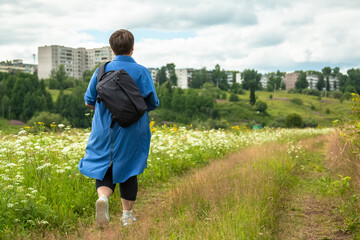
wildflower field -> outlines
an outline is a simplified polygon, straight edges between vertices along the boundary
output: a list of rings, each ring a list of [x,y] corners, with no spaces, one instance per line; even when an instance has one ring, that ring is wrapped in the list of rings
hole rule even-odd
[[[93,179],[85,177],[78,172],[78,162],[83,156],[90,131],[86,130],[52,127],[54,131],[45,133],[39,123],[36,131],[29,128],[25,129],[14,135],[0,135],[0,236],[6,238],[23,237],[30,232],[39,234],[56,229],[64,234],[69,233],[76,230],[79,224],[87,225],[94,221],[94,203],[97,198]],[[155,128],[153,121],[150,125],[152,130],[152,139],[148,167],[143,174],[139,176],[140,187],[145,188],[159,182],[166,181],[174,175],[180,175],[190,169],[206,165],[212,159],[219,158],[230,152],[252,145],[259,145],[271,142],[292,142],[301,139],[331,132],[333,129],[266,129],[259,131],[252,131],[237,126],[230,130],[198,130],[191,127],[163,126]]]

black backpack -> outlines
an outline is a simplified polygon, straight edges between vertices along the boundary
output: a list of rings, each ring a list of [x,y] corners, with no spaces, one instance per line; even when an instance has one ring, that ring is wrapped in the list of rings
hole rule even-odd
[[[112,122],[110,127],[113,128],[116,121],[121,127],[127,127],[131,125],[140,119],[143,115],[147,109],[147,105],[138,88],[134,81],[126,71],[122,69],[121,70],[111,71],[105,73],[105,67],[108,62],[101,64],[98,70],[97,77],[97,81],[96,90],[98,94],[97,98],[97,102],[103,101],[105,105],[112,115]]]

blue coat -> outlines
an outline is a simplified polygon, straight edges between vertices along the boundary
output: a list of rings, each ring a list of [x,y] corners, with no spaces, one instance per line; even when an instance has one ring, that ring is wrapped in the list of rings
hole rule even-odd
[[[146,111],[142,118],[128,128],[122,128],[116,123],[113,130],[114,141],[113,139],[113,183],[120,183],[125,181],[132,176],[141,174],[147,166],[147,160],[149,152],[151,133],[149,125],[149,117]],[[111,114],[102,101],[99,104],[96,100],[97,94],[96,89],[98,68],[94,73],[90,81],[86,92],[84,96],[85,102],[90,105],[95,105],[95,111],[92,123],[92,130],[89,138],[84,157],[79,161],[79,171],[86,176],[97,179],[102,180],[111,162]],[[123,69],[128,72],[138,87],[142,95],[146,100],[148,111],[154,110],[158,106],[159,102],[155,89],[151,75],[148,69],[136,63],[131,56],[117,55],[114,60],[106,65],[105,71],[118,70]]]

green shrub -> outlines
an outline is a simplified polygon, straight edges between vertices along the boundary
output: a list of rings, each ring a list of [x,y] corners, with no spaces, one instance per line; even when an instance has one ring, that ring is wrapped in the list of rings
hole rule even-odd
[[[267,124],[268,127],[281,128],[285,127],[285,120],[287,120],[283,117],[278,117],[280,118],[277,118],[273,120]]]
[[[298,98],[294,98],[290,99],[291,102],[298,105],[303,105],[303,103],[302,99]]]
[[[258,111],[262,113],[265,113],[268,107],[266,103],[260,100],[256,102],[255,105],[255,109]]]
[[[319,124],[320,123],[313,119],[307,119],[303,121],[303,126],[306,127],[310,127],[314,128],[318,126]]]
[[[341,98],[344,100],[348,100],[352,99],[352,94],[349,92],[345,92],[342,96]]]
[[[272,93],[271,95],[270,93],[269,98],[272,99],[273,97]]]
[[[198,120],[194,122],[194,125],[198,127],[201,127],[207,129],[225,129],[229,127],[229,123],[224,119],[217,120],[215,119],[209,119],[205,121],[198,121]]]
[[[316,109],[314,105],[312,103],[310,107],[311,110],[315,110]]]
[[[315,96],[319,96],[320,95],[320,91],[317,89],[304,89],[301,91],[303,94]]]
[[[342,95],[343,95],[342,92],[338,91],[334,91],[332,94],[332,97],[336,99],[341,99]]]
[[[298,114],[294,113],[293,114],[289,114],[286,118],[285,122],[285,126],[288,128],[297,128],[302,127],[303,123],[302,117]]]
[[[53,123],[57,125],[60,124],[66,125],[70,125],[70,122],[65,118],[59,114],[57,114],[46,112],[40,112],[38,115],[34,116],[28,121],[28,125],[33,125],[35,121],[36,123],[40,122],[44,123],[44,126],[48,128],[50,128],[50,124],[54,124]]]
[[[301,93],[301,90],[297,89],[289,89],[287,92],[291,94],[297,93]]]
[[[232,92],[229,98],[229,101],[234,102],[238,102],[239,100],[239,98],[237,94],[233,93]]]
[[[326,114],[330,114],[331,113],[330,109],[326,108],[325,112]]]

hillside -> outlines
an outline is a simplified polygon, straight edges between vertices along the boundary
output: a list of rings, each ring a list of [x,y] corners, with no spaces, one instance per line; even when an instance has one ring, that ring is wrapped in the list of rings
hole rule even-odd
[[[196,127],[215,128],[229,128],[237,125],[251,127],[256,124],[273,127],[284,127],[286,118],[288,114],[296,113],[303,117],[304,127],[332,126],[332,121],[339,119],[346,119],[349,115],[351,107],[351,100],[345,100],[341,101],[332,97],[322,98],[320,101],[318,96],[288,93],[284,91],[275,92],[275,97],[270,98],[270,95],[274,96],[274,92],[260,91],[256,91],[256,95],[257,101],[261,101],[266,103],[268,107],[265,113],[258,112],[255,107],[249,104],[249,91],[245,91],[242,95],[238,94],[239,101],[233,102],[228,101],[230,93],[224,91],[217,95],[227,99],[215,99],[214,104],[209,109],[202,113],[195,110],[187,109],[183,110],[176,108],[177,104],[174,105],[173,100],[170,108],[166,108],[166,103],[159,92],[160,102],[159,108],[150,113],[150,118],[158,124],[168,123],[179,125],[192,125]],[[9,128],[7,120],[3,119],[0,123],[0,131],[9,132],[17,131],[18,126]],[[206,95],[210,96],[211,92],[200,90],[190,89],[197,95]],[[55,104],[60,91],[58,90],[49,90]],[[185,104],[187,95],[189,90],[185,90],[179,102],[183,101],[183,108],[186,108]],[[67,95],[73,92],[68,88],[64,93]],[[79,104],[80,104],[81,100],[79,97]],[[198,103],[200,109],[202,106]]]
[[[257,101],[261,101],[266,103],[268,107],[265,113],[258,112],[255,108],[249,104],[249,91],[244,91],[244,94],[238,95],[239,101],[235,102],[231,102],[228,100],[223,100],[217,99],[213,110],[217,113],[217,118],[210,120],[204,117],[194,120],[194,118],[190,120],[183,117],[183,112],[170,109],[160,108],[149,114],[156,122],[167,121],[179,124],[188,124],[192,123],[205,124],[205,127],[222,127],[240,125],[245,125],[249,127],[258,124],[275,127],[283,127],[287,114],[296,113],[303,117],[304,126],[315,127],[319,125],[324,126],[332,126],[332,121],[338,119],[346,119],[349,115],[351,107],[351,100],[341,100],[329,97],[319,100],[319,96],[315,96],[300,94],[294,94],[283,91],[275,93],[275,97],[270,98],[270,95],[274,95],[274,92],[260,91],[256,92]],[[226,98],[229,99],[229,93]],[[161,102],[161,105],[165,103]]]

